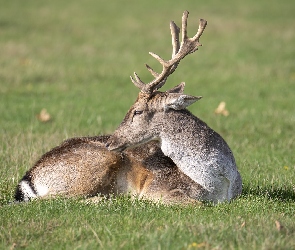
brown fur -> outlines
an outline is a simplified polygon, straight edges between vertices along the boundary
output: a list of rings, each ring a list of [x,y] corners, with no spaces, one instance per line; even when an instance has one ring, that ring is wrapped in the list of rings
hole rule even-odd
[[[187,176],[180,172],[171,159],[163,155],[156,141],[132,149],[128,149],[123,153],[108,151],[104,145],[109,136],[97,136],[95,137],[86,137],[74,138],[67,140],[43,155],[29,171],[25,175],[21,181],[27,181],[36,193],[36,197],[43,198],[55,196],[62,196],[69,197],[82,195],[89,197],[102,194],[107,196],[112,195],[125,194],[129,194],[136,197],[154,201],[161,201],[164,203],[179,203],[196,202],[192,198],[194,195],[194,189],[199,190],[198,184],[193,183]],[[24,199],[21,183],[16,190],[16,200],[29,200],[34,197]],[[47,188],[47,193],[38,193],[40,185]]]

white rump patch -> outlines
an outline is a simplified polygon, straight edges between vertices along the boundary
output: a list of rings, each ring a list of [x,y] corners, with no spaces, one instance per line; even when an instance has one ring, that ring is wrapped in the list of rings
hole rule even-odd
[[[49,191],[48,187],[44,185],[38,184],[36,184],[35,187],[36,187],[36,191],[39,197],[40,195],[41,197],[47,195]]]
[[[32,190],[31,186],[30,186],[28,181],[21,181],[20,184],[20,188],[22,192],[24,201],[28,201],[32,198],[36,198],[37,197],[34,191],[35,190]]]

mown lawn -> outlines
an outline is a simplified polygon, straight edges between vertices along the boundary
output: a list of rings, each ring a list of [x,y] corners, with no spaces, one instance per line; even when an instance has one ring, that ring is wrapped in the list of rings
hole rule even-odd
[[[295,136],[294,132],[295,116],[295,4],[290,0],[281,1],[269,0],[255,1],[211,0],[202,2],[193,0],[175,1],[108,1],[104,0],[68,1],[0,1],[0,176],[0,249],[218,249],[295,249],[295,224],[294,220],[295,202]],[[104,201],[96,205],[83,204],[79,199],[63,199],[36,201],[27,204],[11,205],[16,185],[25,172],[43,153],[69,137],[111,133],[119,124],[136,97],[139,90],[130,82],[129,76],[135,71],[147,82],[151,77],[144,67],[144,62],[159,70],[159,65],[147,52],[152,51],[168,59],[171,53],[169,21],[173,20],[180,25],[182,12],[186,9],[190,11],[188,30],[190,37],[196,32],[199,18],[208,19],[208,25],[201,39],[203,46],[194,54],[185,59],[163,88],[168,89],[182,81],[186,82],[186,93],[203,96],[202,100],[191,106],[190,110],[222,135],[233,150],[244,184],[242,197],[229,204],[205,205],[201,207],[165,206],[123,197]],[[229,116],[218,115],[213,112],[223,100],[226,104]],[[36,117],[45,108],[50,116],[49,122],[42,122]]]

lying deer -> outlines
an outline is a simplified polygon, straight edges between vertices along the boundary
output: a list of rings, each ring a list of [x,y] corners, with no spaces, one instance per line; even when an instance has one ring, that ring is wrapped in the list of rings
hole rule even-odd
[[[15,195],[16,201],[29,201],[34,198],[64,196],[64,197],[79,196],[96,197],[90,201],[99,201],[98,194],[107,196],[111,195],[126,194],[154,201],[161,201],[165,203],[191,203],[196,201],[192,198],[199,189],[199,185],[193,181],[179,170],[170,158],[164,156],[157,143],[158,142],[151,142],[133,149],[129,149],[122,153],[107,151],[105,144],[110,136],[97,136],[95,137],[88,137],[72,138],[64,142],[43,155],[29,171],[27,172],[18,185]]]
[[[145,85],[135,73],[135,79],[131,78],[132,82],[141,90],[137,100],[128,112],[124,120],[112,136],[85,137],[69,139],[59,146],[44,154],[25,175],[18,185],[15,195],[16,201],[26,201],[40,197],[65,196],[94,196],[98,194],[108,195],[127,194],[154,201],[161,201],[165,203],[189,203],[206,200],[216,202],[228,201],[240,194],[242,187],[241,179],[236,167],[234,158],[226,142],[203,122],[184,108],[201,98],[183,94],[184,83],[166,92],[157,91],[164,85],[169,75],[173,73],[181,60],[187,55],[196,51],[200,45],[199,40],[206,26],[206,21],[201,19],[197,34],[192,38],[188,38],[186,33],[188,12],[183,13],[182,24],[182,44],[179,43],[179,29],[173,21],[170,25],[172,39],[173,51],[171,60],[165,61],[156,54],[150,53],[164,66],[161,74],[156,73],[151,67],[146,66],[156,79]]]
[[[173,50],[172,59],[165,61],[159,56],[153,53],[149,53],[160,62],[163,68],[160,74],[147,65],[147,68],[155,78],[146,85],[134,72],[135,79],[131,77],[132,82],[141,90],[136,101],[125,116],[124,120],[109,139],[106,145],[110,151],[121,151],[127,148],[132,147],[154,140],[159,141],[162,152],[171,159],[184,174],[191,178],[194,182],[199,184],[200,188],[193,198],[200,200],[207,200],[215,202],[229,201],[239,195],[242,190],[242,183],[240,175],[237,169],[234,157],[229,147],[220,135],[207,126],[204,122],[190,113],[186,108],[187,107],[201,98],[183,94],[184,82],[174,88],[165,92],[158,91],[165,83],[168,77],[174,72],[180,61],[187,55],[196,51],[200,45],[199,40],[206,26],[206,21],[201,19],[199,29],[196,35],[192,38],[187,38],[187,22],[188,12],[184,12],[182,20],[182,41],[180,46],[178,37],[179,29],[173,22],[171,26],[173,41]]]

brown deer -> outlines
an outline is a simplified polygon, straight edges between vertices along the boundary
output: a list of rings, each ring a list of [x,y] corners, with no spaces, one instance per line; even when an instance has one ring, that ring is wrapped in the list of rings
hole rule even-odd
[[[67,197],[79,196],[94,197],[86,200],[95,201],[99,201],[99,195],[110,196],[108,195],[128,194],[136,197],[154,201],[161,201],[168,204],[177,203],[185,204],[195,202],[192,198],[199,189],[199,185],[195,183],[178,169],[169,157],[164,156],[157,143],[158,142],[151,142],[133,149],[129,149],[122,153],[116,152],[111,152],[106,149],[105,144],[110,136],[97,136],[93,137],[88,137],[72,138],[64,142],[43,155],[29,171],[25,175],[20,182],[16,190],[15,197],[16,201],[29,201],[35,198],[43,198],[60,196]]]
[[[187,38],[187,24],[188,12],[185,11],[182,18],[182,41],[179,45],[178,33],[179,35],[179,29],[172,21],[171,26],[173,41],[173,51],[172,58],[166,61],[159,56],[153,53],[149,53],[160,62],[163,68],[160,74],[154,71],[151,67],[147,66],[147,68],[155,78],[146,85],[134,72],[135,79],[131,77],[132,82],[141,90],[137,99],[126,115],[123,121],[113,134],[109,139],[106,145],[110,151],[121,151],[127,148],[132,147],[154,140],[159,142],[162,152],[172,160],[180,170],[193,181],[201,186],[193,198],[202,201],[213,201],[214,203],[232,200],[240,194],[242,190],[242,181],[236,166],[235,160],[231,150],[227,144],[220,135],[207,126],[208,125],[190,113],[186,108],[187,107],[201,98],[183,94],[184,82],[174,88],[165,92],[158,91],[165,83],[168,77],[173,73],[181,59],[197,50],[200,45],[199,40],[206,26],[206,21],[201,19],[197,34],[192,38]]]
[[[179,41],[179,29],[174,22],[170,24],[173,48],[172,58],[168,63],[155,54],[150,53],[162,63],[164,71],[159,75],[148,66],[148,70],[155,76],[155,80],[146,86],[135,73],[134,84],[141,89],[138,99],[128,112],[124,120],[112,136],[104,136],[73,138],[64,142],[59,146],[44,154],[25,175],[18,185],[15,195],[16,201],[28,201],[34,198],[58,196],[84,196],[128,194],[145,199],[167,203],[189,203],[206,200],[215,201],[230,200],[241,193],[241,180],[236,168],[232,154],[227,145],[217,133],[213,131],[205,124],[188,112],[185,107],[197,100],[197,97],[182,95],[184,84],[181,84],[167,92],[160,92],[156,90],[163,86],[168,76],[174,72],[180,60],[190,53],[195,52],[200,45],[199,40],[206,25],[206,20],[200,20],[199,30],[193,38],[187,38],[186,27],[188,12],[184,12],[182,22],[182,31],[183,39],[181,47]],[[172,138],[169,133],[175,134]]]

